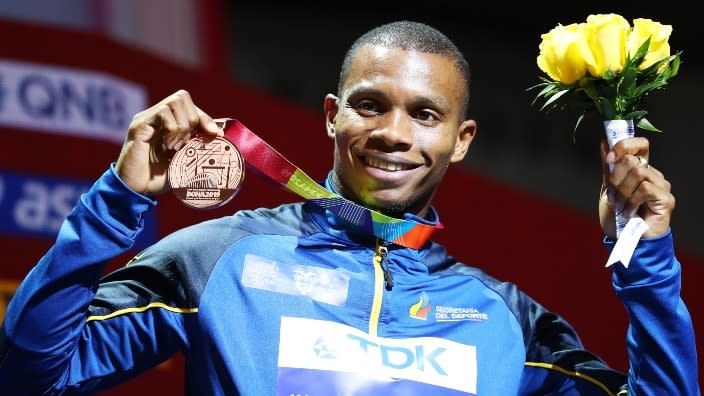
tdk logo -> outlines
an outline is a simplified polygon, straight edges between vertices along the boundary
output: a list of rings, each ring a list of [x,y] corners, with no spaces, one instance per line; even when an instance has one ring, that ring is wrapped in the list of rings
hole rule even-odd
[[[322,336],[315,343],[313,347],[316,356],[320,358],[329,359],[337,359],[337,353]]]
[[[347,340],[351,341],[354,346],[353,350],[357,351],[366,359],[373,361],[377,361],[383,366],[397,370],[415,370],[423,372],[427,370],[433,370],[440,375],[447,375],[447,372],[442,368],[437,359],[442,354],[447,350],[442,347],[434,347],[432,351],[427,351],[423,345],[416,345],[412,347],[408,347],[385,345],[375,342],[369,340],[354,334],[347,334]],[[323,358],[345,358],[335,354],[333,348],[329,347],[324,340],[320,339],[314,344],[314,349],[318,357]]]

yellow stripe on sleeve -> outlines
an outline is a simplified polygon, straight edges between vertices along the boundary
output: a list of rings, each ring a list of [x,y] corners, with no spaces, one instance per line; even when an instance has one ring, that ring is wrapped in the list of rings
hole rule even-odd
[[[530,362],[525,362],[526,367],[527,366],[543,368],[556,371],[569,376],[574,377],[580,378],[589,382],[595,385],[605,392],[606,395],[611,396],[617,396],[608,389],[603,383],[592,377],[585,374],[579,372],[566,370],[556,365],[546,363]],[[619,393],[620,396],[623,393]]]
[[[165,309],[172,312],[179,313],[197,313],[199,308],[184,308],[172,307],[160,302],[154,302],[142,307],[132,307],[119,310],[106,315],[94,315],[86,317],[86,322],[104,320],[108,319],[125,314],[139,312],[143,312],[149,309],[154,308],[160,308]]]

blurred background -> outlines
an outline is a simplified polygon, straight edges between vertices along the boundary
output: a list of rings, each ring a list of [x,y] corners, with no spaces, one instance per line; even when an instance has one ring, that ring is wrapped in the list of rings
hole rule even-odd
[[[703,167],[696,150],[704,144],[699,118],[703,83],[699,17],[684,8],[624,1],[509,3],[436,1],[419,8],[404,3],[229,2],[224,0],[3,0],[0,4],[0,224],[0,246],[6,257],[0,269],[0,318],[19,281],[49,247],[60,224],[81,193],[116,159],[131,116],[180,88],[187,89],[200,107],[214,117],[237,117],[315,179],[323,179],[332,164],[332,143],[325,135],[322,102],[326,93],[335,93],[340,64],[347,48],[358,35],[381,23],[404,18],[424,22],[442,30],[464,51],[472,71],[470,116],[478,121],[479,131],[464,162],[451,169],[435,200],[446,228],[437,236],[458,259],[515,283],[576,326],[586,345],[616,367],[625,370],[626,315],[612,290],[595,209],[601,177],[598,146],[604,132],[600,120],[591,115],[574,132],[575,113],[542,113],[527,88],[540,82],[541,73],[535,62],[541,35],[557,25],[584,21],[589,14],[617,12],[629,20],[646,17],[674,27],[670,42],[673,51],[682,51],[681,72],[663,89],[646,97],[647,118],[664,132],[637,131],[651,140],[651,165],[666,173],[678,202],[672,223],[679,257],[683,265],[683,295],[693,317],[701,350],[704,303],[703,293],[695,289],[704,277],[703,210],[701,204]],[[248,173],[241,195],[223,208],[205,212],[188,209],[167,193],[161,200],[134,250],[108,264],[106,271],[121,265],[136,251],[177,228],[244,208],[272,205],[299,199]],[[172,394],[182,394],[183,372],[179,355],[143,376],[105,394],[120,394],[133,389],[155,389]]]

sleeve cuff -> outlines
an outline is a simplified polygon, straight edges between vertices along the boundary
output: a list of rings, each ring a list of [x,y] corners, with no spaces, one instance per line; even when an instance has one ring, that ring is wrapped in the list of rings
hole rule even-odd
[[[87,208],[91,211],[105,223],[127,235],[131,235],[139,231],[143,226],[145,213],[157,205],[157,201],[132,190],[120,179],[115,170],[115,164],[112,163],[96,182],[88,193],[84,195],[82,199]]]
[[[639,242],[635,250],[628,268],[618,265],[612,266],[613,270],[613,280],[615,286],[620,287],[654,283],[671,276],[677,271],[678,265],[674,253],[674,247],[671,228],[666,233],[657,237],[647,238],[642,238]],[[604,238],[604,243],[610,253],[616,242],[608,238]]]

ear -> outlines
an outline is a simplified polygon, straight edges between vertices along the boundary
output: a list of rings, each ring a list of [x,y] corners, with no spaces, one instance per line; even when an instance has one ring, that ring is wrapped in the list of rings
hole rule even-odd
[[[330,138],[334,138],[335,132],[335,119],[339,108],[338,105],[338,99],[335,95],[327,94],[324,101],[324,110],[326,118],[326,125],[327,133]]]
[[[451,159],[451,163],[455,163],[460,161],[464,158],[468,151],[468,148],[474,137],[477,131],[477,125],[475,120],[464,120],[460,125],[458,134],[453,153]]]

